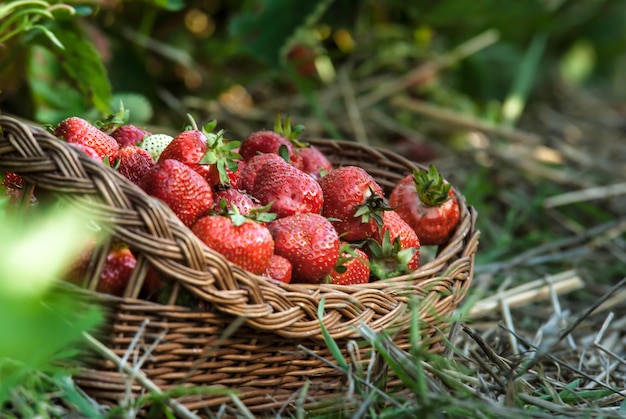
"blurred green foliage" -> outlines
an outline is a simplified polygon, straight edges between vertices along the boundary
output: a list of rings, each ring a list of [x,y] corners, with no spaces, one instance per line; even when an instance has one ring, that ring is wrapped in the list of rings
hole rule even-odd
[[[84,219],[76,210],[60,206],[46,209],[34,208],[26,223],[21,215],[12,209],[3,187],[0,187],[0,304],[0,408],[3,418],[11,410],[20,417],[51,417],[45,410],[52,407],[48,399],[52,397],[59,397],[88,404],[69,379],[83,333],[97,327],[102,320],[101,311],[97,308],[77,301],[75,297],[61,291],[55,284],[70,265],[74,256],[87,242]]]
[[[441,84],[482,108],[492,100],[504,100],[509,93],[529,46],[538,35],[545,37],[545,47],[536,71],[537,83],[557,73],[576,83],[606,80],[614,82],[613,91],[624,94],[622,71],[626,41],[623,21],[626,16],[626,3],[619,0],[572,1],[568,0],[535,0],[517,1],[495,0],[456,0],[415,2],[371,0],[319,0],[302,3],[282,0],[222,1],[218,0],[68,1],[52,17],[36,22],[43,29],[23,31],[4,43],[0,56],[0,108],[43,122],[55,122],[67,115],[90,115],[106,113],[117,103],[112,94],[142,94],[156,110],[149,116],[154,123],[168,125],[185,115],[184,102],[189,96],[211,101],[235,85],[265,84],[269,86],[289,80],[285,59],[295,45],[302,45],[335,67],[349,60],[356,61],[355,73],[402,72],[446,51],[487,29],[496,29],[500,35],[498,43],[465,59],[448,72]],[[14,27],[0,13],[0,30]],[[47,10],[59,8],[60,2],[50,0]],[[322,85],[324,78],[314,77],[309,82]]]

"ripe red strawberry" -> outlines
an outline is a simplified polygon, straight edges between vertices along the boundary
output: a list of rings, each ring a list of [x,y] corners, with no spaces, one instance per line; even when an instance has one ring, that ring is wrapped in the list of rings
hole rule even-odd
[[[110,135],[119,143],[120,147],[131,145],[140,145],[146,137],[152,135],[151,133],[143,129],[131,124],[126,124],[121,126],[112,131]]]
[[[68,143],[71,147],[82,150],[84,152],[93,159],[97,161],[102,162],[103,160],[101,156],[91,147],[84,144],[78,143]]]
[[[266,163],[273,160],[283,160],[279,155],[268,153],[260,154],[254,157],[247,161],[245,166],[241,169],[240,180],[240,184],[239,188],[248,192],[251,193],[254,187],[254,183],[259,169]]]
[[[276,213],[279,218],[297,214],[310,212],[320,214],[324,201],[322,193],[322,189],[317,181],[300,170],[280,159],[280,160],[269,161],[258,170],[253,189],[251,194],[264,205],[271,205],[270,212]]]
[[[370,270],[369,263],[369,259],[366,253],[362,250],[358,248],[351,248],[349,244],[344,241],[340,249],[340,256],[336,265],[330,275],[330,283],[340,285],[350,285],[361,284],[369,282]]]
[[[416,233],[422,245],[439,245],[445,243],[450,237],[460,220],[460,209],[458,201],[450,185],[439,173],[435,167],[431,165],[428,171],[415,169],[412,174],[408,175],[399,181],[390,195],[389,200],[390,206],[394,207],[399,215],[411,226]]]
[[[293,264],[293,281],[312,283],[320,283],[333,269],[338,259],[340,242],[337,233],[331,223],[321,215],[312,213],[304,213],[277,219],[270,223],[268,227],[274,239],[275,247],[275,253],[286,258]]]
[[[404,219],[394,210],[383,211],[383,223],[382,228],[374,234],[374,238],[377,242],[382,244],[386,232],[389,232],[389,238],[392,244],[398,238],[400,245],[400,251],[408,249],[415,249],[413,255],[406,263],[408,271],[413,271],[419,268],[420,260],[420,241],[416,233]]]
[[[316,147],[311,145],[299,149],[299,154],[302,160],[302,170],[316,179],[320,178],[322,173],[325,174],[331,171],[333,167],[331,163],[326,156]]]
[[[120,150],[119,164],[117,168],[118,172],[139,186],[144,176],[154,168],[155,164],[154,160],[150,154],[146,150],[142,149],[135,145],[131,144],[123,147]]]
[[[266,153],[279,154],[279,149],[282,145],[287,149],[290,164],[296,165],[300,160],[296,151],[292,144],[288,142],[285,138],[273,131],[262,130],[252,133],[241,142],[240,153],[244,160],[248,161],[253,157],[259,154]]]
[[[192,227],[192,231],[209,247],[223,255],[229,261],[255,274],[261,275],[267,267],[274,251],[274,242],[267,227],[243,216],[235,212],[228,215],[211,215],[200,218]]]
[[[5,187],[17,189],[22,189],[24,180],[21,176],[14,172],[6,171],[8,172],[0,173],[1,176],[3,173],[2,181],[1,185]]]
[[[239,149],[239,153],[244,160],[248,161],[258,154],[268,153],[277,154],[282,154],[281,150],[285,150],[285,156],[289,163],[298,168],[302,168],[302,163],[301,158],[297,151],[298,143],[296,138],[303,128],[302,126],[297,126],[292,130],[289,118],[287,117],[284,124],[281,123],[280,115],[277,115],[274,131],[264,130],[254,132],[250,134],[242,141]]]
[[[345,166],[331,170],[318,181],[323,189],[324,205],[322,213],[325,217],[338,220],[332,222],[342,239],[350,242],[363,240],[375,234],[382,222],[381,210],[389,209],[384,200],[384,193],[380,185],[362,168],[355,166]]]
[[[262,275],[269,278],[285,283],[290,283],[292,278],[292,265],[290,261],[284,257],[274,254],[273,254],[270,259],[269,263],[266,269]]]
[[[158,162],[154,168],[143,177],[141,187],[149,194],[164,201],[182,221],[186,226],[191,226],[201,217],[209,212],[213,204],[212,191],[205,179],[191,168],[178,160],[167,159]]]
[[[213,196],[213,211],[218,212],[222,211],[221,205],[221,201],[224,200],[225,209],[231,209],[233,205],[236,206],[240,214],[245,215],[249,215],[253,209],[261,207],[262,206],[249,195],[237,189],[227,189],[223,190],[214,191]]]
[[[173,159],[181,162],[194,169],[207,151],[207,139],[204,133],[197,129],[190,129],[181,132],[173,138],[173,139],[161,153],[159,157],[158,162],[169,159]]]
[[[2,182],[0,184],[0,201],[4,201],[6,198],[8,203],[12,205],[19,203],[22,198],[23,192],[23,184],[24,180],[21,176],[14,172],[4,172],[4,173],[0,171],[0,178],[2,178]]]
[[[96,287],[97,291],[118,296],[122,296],[128,282],[131,274],[136,265],[136,259],[127,244],[120,242],[115,242],[108,251],[105,262]],[[88,267],[96,245],[96,240],[92,239],[80,252],[68,270],[63,276],[64,280],[80,286],[86,286],[86,276]]]
[[[108,158],[108,164],[113,165],[119,154],[119,146],[116,140],[82,118],[76,117],[70,117],[60,122],[54,129],[54,135],[58,137],[63,138],[69,143],[79,143],[91,147],[100,157],[101,162]]]
[[[116,244],[109,250],[104,267],[99,279],[98,285],[96,289],[99,292],[110,294],[118,296],[122,296],[129,280],[132,272],[136,265],[136,259],[127,245],[123,244]]]

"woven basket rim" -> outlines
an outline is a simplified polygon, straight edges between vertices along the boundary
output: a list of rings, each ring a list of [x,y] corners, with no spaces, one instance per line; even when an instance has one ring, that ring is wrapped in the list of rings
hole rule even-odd
[[[475,228],[476,212],[459,191],[453,189],[461,209],[461,220],[450,240],[438,248],[437,257],[410,274],[386,280],[351,286],[333,285],[286,284],[253,274],[233,264],[201,242],[174,214],[163,202],[146,194],[137,186],[112,169],[99,163],[37,126],[0,113],[0,169],[16,172],[38,187],[56,192],[84,210],[99,221],[109,221],[111,232],[140,251],[137,271],[123,297],[106,296],[126,303],[153,304],[166,308],[173,305],[141,301],[137,297],[148,265],[152,264],[170,276],[185,289],[227,315],[244,316],[249,325],[288,337],[324,339],[318,323],[321,319],[332,337],[355,337],[355,327],[361,321],[376,330],[405,327],[411,318],[406,309],[414,296],[423,296],[425,301],[433,300],[432,304],[419,310],[427,321],[436,322],[446,318],[464,297],[471,282],[479,231]],[[388,150],[345,141],[324,139],[305,139],[314,145],[339,150],[348,148],[356,154],[362,153],[393,168],[424,167]],[[325,306],[324,317],[319,320],[316,310],[323,298]],[[98,278],[92,278],[88,285],[89,290],[95,290]]]

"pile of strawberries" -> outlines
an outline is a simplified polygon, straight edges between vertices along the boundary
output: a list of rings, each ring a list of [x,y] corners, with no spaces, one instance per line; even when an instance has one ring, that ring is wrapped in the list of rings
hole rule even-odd
[[[241,141],[226,140],[224,131],[215,131],[215,121],[199,128],[190,117],[191,125],[174,137],[163,134],[153,134],[135,126],[121,123],[95,126],[78,117],[72,117],[60,122],[53,130],[55,136],[120,173],[152,196],[163,201],[199,239],[233,263],[255,274],[283,282],[352,285],[408,274],[420,266],[420,245],[437,245],[447,242],[460,218],[459,203],[449,184],[433,167],[406,174],[387,197],[377,181],[361,167],[353,166],[334,167],[320,149],[297,139],[302,127],[292,128],[288,117],[284,122],[278,117],[273,131],[265,130],[252,133]],[[129,245],[116,242],[110,251],[98,290],[120,296],[136,262]],[[80,282],[90,256],[88,249],[69,275],[70,280]],[[4,186],[18,188],[13,174],[7,174]],[[159,285],[159,277],[152,274],[146,283],[155,290]]]

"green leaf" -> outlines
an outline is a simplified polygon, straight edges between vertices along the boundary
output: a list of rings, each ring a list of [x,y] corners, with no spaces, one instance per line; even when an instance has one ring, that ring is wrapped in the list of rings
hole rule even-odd
[[[63,69],[81,93],[102,113],[107,115],[111,113],[111,87],[106,70],[99,54],[83,33],[74,25],[67,24],[62,27],[58,26],[54,28],[54,32],[59,41],[66,47],[62,50],[56,48],[51,50],[56,56]]]
[[[280,145],[278,151],[278,155],[286,161],[284,162],[290,163],[290,160],[289,151],[285,145],[283,144],[284,145]]]
[[[65,49],[64,45],[61,43],[54,33],[44,26],[42,25],[36,25],[32,28],[36,28],[42,31],[45,36],[58,48],[63,50],[64,49]]]
[[[214,150],[208,150],[202,157],[199,161],[199,164],[214,164],[218,161],[217,154]]]
[[[217,120],[213,119],[204,125],[202,128],[205,132],[206,133],[210,133],[214,130],[217,125]]]

